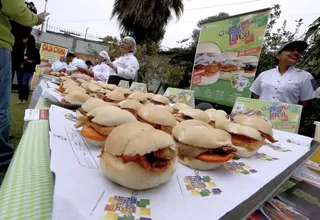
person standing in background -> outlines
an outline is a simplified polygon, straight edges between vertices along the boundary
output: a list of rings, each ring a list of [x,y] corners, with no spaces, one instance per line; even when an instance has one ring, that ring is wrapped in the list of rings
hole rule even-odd
[[[20,67],[24,60],[24,56],[25,44],[23,41],[24,39],[28,39],[32,31],[32,27],[24,26],[13,20],[10,20],[11,28],[11,33],[14,37],[15,40],[11,54],[12,60],[12,81],[13,81],[15,73]],[[25,2],[29,10],[36,14],[37,14],[37,10],[33,2]]]
[[[108,59],[107,64],[112,70],[109,77],[108,82],[109,84],[113,84],[118,85],[120,81],[120,80],[124,80],[129,81],[130,86],[131,85],[138,72],[139,68],[139,63],[137,59],[134,55],[136,51],[136,42],[133,37],[127,36],[121,41],[120,48],[122,55],[114,61],[109,60]]]
[[[317,88],[317,84],[313,77],[310,73],[295,67],[295,66],[300,60],[304,51],[305,51],[308,45],[305,41],[294,41],[292,42],[288,42],[280,46],[276,54],[275,58],[278,65],[276,68],[263,72],[256,78],[250,89],[250,91],[254,94],[254,98],[262,100],[276,102],[293,104],[297,104],[300,102],[305,107],[307,106],[307,102],[315,98],[315,91]]]
[[[85,61],[85,63],[87,66],[89,71],[92,71],[93,67],[93,65],[91,61],[90,60],[86,60],[88,61]]]
[[[36,64],[40,64],[40,55],[39,51],[36,47],[36,43],[35,39],[33,35],[30,35],[28,39],[27,39],[25,52],[24,56],[24,60],[21,66],[17,71],[18,85],[19,101],[18,99],[17,104],[25,104],[27,103],[30,91],[29,90],[29,82],[35,71]]]
[[[66,68],[67,67],[66,58],[63,56],[61,56],[59,60],[54,62],[52,65],[52,71],[56,72],[61,71],[61,70]]]
[[[37,15],[29,10],[25,4],[24,0],[1,0],[0,3],[0,92],[1,96],[0,103],[0,171],[5,171],[8,167],[11,161],[13,154],[13,147],[8,143],[10,127],[10,123],[11,119],[8,110],[10,103],[11,92],[12,64],[11,55],[12,47],[14,43],[14,36],[10,33],[11,27],[9,19],[17,22],[25,26],[33,26],[38,25],[43,23],[45,19],[46,13],[42,13],[37,16]]]
[[[108,53],[105,51],[101,51],[99,54],[99,58],[96,59],[96,64],[91,70],[80,68],[78,68],[78,71],[91,77],[98,81],[108,82],[110,69],[108,65],[105,62],[110,59]],[[74,75],[74,77],[77,77],[77,75]]]

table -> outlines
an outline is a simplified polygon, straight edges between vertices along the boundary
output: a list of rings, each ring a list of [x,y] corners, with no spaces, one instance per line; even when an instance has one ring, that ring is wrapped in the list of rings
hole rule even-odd
[[[0,190],[0,219],[2,220],[23,219],[42,220],[51,218],[52,208],[54,179],[50,167],[49,130],[49,124],[47,120],[43,120],[39,121],[33,121],[29,122],[15,153]],[[44,98],[40,98],[34,108],[40,109],[49,108],[49,104]]]
[[[0,190],[0,220],[22,219],[42,220],[51,218],[53,199],[54,177],[50,169],[49,126],[48,120],[34,121],[29,122],[17,149]],[[293,171],[306,161],[318,148],[319,142],[313,141],[310,151],[293,164],[285,171],[262,188],[250,198],[225,215],[222,219],[242,219],[246,217],[263,203],[267,199],[292,175]],[[39,109],[48,108],[50,105],[42,96],[34,107]]]

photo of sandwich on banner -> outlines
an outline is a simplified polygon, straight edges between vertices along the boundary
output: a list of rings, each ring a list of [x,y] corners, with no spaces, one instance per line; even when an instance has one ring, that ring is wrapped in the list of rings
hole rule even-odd
[[[222,64],[220,68],[220,75],[219,79],[222,80],[231,80],[233,75],[237,74],[238,75],[243,75],[244,71],[244,66],[241,62],[241,61],[235,58],[232,60],[227,60],[224,62]]]
[[[219,72],[221,64],[224,60],[222,56],[221,55],[221,51],[219,47],[215,44],[211,43],[203,43],[198,46],[195,59],[194,70],[194,74],[200,75],[201,79],[200,83],[196,83],[199,85],[210,85],[216,83],[219,78]]]
[[[242,76],[250,78],[250,77],[254,77],[257,69],[259,58],[255,56],[244,56],[239,58],[241,59],[243,66],[244,64],[244,72]]]

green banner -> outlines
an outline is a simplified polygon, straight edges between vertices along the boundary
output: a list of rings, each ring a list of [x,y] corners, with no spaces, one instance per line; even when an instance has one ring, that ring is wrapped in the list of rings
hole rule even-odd
[[[266,26],[268,22],[269,14],[269,9],[268,9],[231,17],[202,25],[202,28],[196,52],[192,76],[191,89],[194,90],[196,99],[207,101],[232,107],[237,97],[250,97],[251,93],[249,89],[254,80],[261,50],[262,43]]]

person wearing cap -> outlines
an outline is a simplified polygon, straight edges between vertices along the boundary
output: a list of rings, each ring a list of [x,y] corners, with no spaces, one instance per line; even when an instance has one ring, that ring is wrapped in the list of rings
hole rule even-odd
[[[317,87],[316,83],[313,77],[310,73],[295,67],[295,66],[300,60],[304,51],[305,51],[308,46],[306,42],[302,41],[294,41],[283,44],[278,50],[275,56],[275,59],[278,65],[276,68],[263,72],[256,78],[250,89],[255,99],[292,104],[298,104],[300,101],[305,107],[307,101],[315,98],[315,91]]]
[[[120,50],[122,54],[122,56],[121,56],[113,62],[108,62],[107,60],[107,65],[112,69],[108,82],[109,84],[113,84],[117,85],[121,81],[119,80],[124,80],[129,81],[130,86],[138,72],[139,68],[139,63],[134,54],[136,51],[136,41],[131,37],[126,36],[122,41],[120,45]]]
[[[97,63],[91,70],[80,68],[78,68],[79,71],[84,74],[88,75],[93,78],[97,81],[100,81],[107,82],[109,78],[109,74],[110,70],[109,66],[105,63],[108,60],[110,60],[108,53],[105,51],[101,51],[99,54],[99,58],[96,59],[96,63]]]

